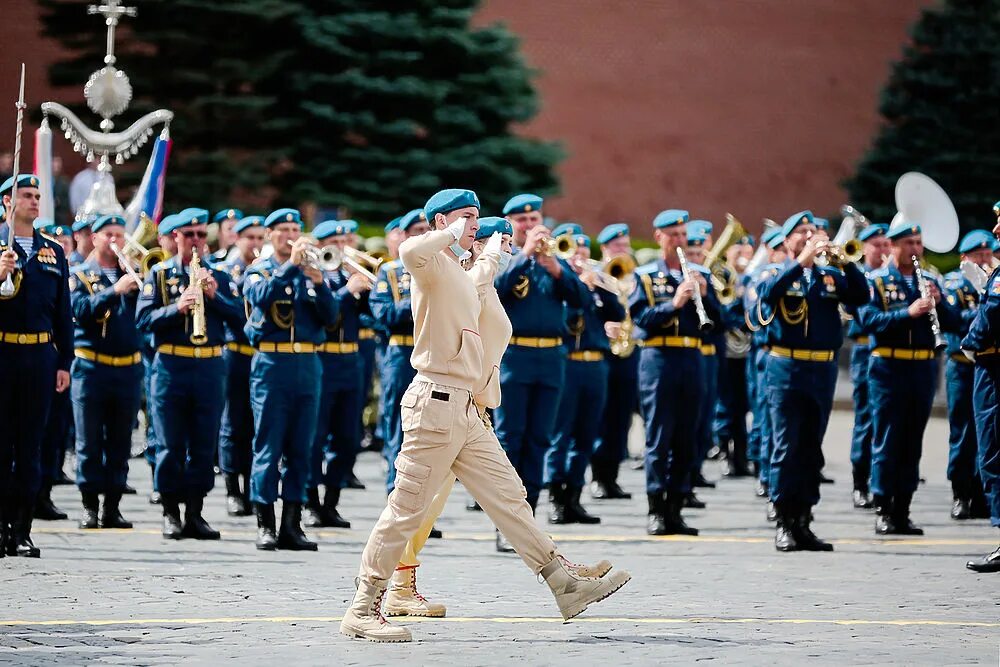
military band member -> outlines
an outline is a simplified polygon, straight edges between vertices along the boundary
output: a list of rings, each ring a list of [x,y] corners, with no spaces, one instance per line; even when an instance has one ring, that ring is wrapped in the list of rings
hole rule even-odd
[[[322,526],[348,528],[351,524],[339,515],[338,507],[341,491],[347,485],[360,446],[364,380],[362,376],[364,363],[359,350],[360,316],[368,311],[368,294],[372,286],[368,278],[358,272],[349,270],[345,264],[334,270],[324,270],[324,279],[337,304],[339,315],[334,323],[325,327],[325,341],[317,347],[321,364],[321,387],[317,425],[312,451],[311,471],[303,522],[308,527]],[[328,220],[317,225],[312,235],[320,247],[334,246],[341,250],[348,244],[352,221]],[[318,486],[321,482],[325,488],[323,503],[320,507]]]
[[[523,194],[511,198],[502,211],[511,222],[517,239],[520,230],[534,223],[524,234],[524,239],[509,267],[496,278],[497,291],[513,326],[513,334],[501,365],[500,378],[505,400],[495,413],[497,436],[525,485],[529,506],[536,508],[542,486],[543,458],[552,440],[557,408],[565,371],[565,352],[562,348],[565,325],[563,307],[580,308],[590,295],[567,263],[548,250],[548,243],[552,236],[547,228],[540,224],[542,199],[534,195]],[[511,552],[512,548],[497,531],[497,551]]]
[[[812,507],[819,502],[820,475],[823,464],[822,442],[828,424],[837,377],[836,353],[843,342],[839,303],[857,307],[866,302],[868,295],[864,275],[855,264],[848,262],[839,269],[831,260],[824,266],[817,265],[816,258],[822,253],[830,253],[828,236],[816,228],[811,211],[803,211],[788,218],[783,226],[784,244],[788,257],[779,269],[770,270],[757,287],[759,299],[768,306],[772,319],[767,327],[767,338],[770,349],[766,372],[766,394],[773,430],[769,491],[777,516],[775,546],[778,551],[830,551],[834,546],[817,538],[811,529]]]
[[[341,633],[376,641],[410,641],[409,630],[387,623],[382,616],[382,597],[407,543],[419,527],[437,490],[453,476],[459,477],[497,526],[502,528],[532,571],[545,577],[566,621],[617,590],[629,580],[628,572],[611,572],[604,578],[582,578],[558,554],[552,541],[537,528],[523,486],[485,418],[485,408],[500,404],[499,365],[512,328],[505,314],[486,298],[500,260],[502,237],[496,232],[487,243],[479,262],[487,265],[480,271],[466,272],[459,263],[473,243],[478,229],[479,202],[473,191],[448,189],[432,196],[424,210],[436,230],[402,243],[401,258],[413,278],[413,307],[415,326],[415,351],[412,359],[418,373],[403,399],[404,444],[397,460],[397,484],[368,540],[362,556],[356,594],[341,623]]]
[[[553,443],[546,452],[544,460],[544,482],[549,491],[550,507],[548,519],[551,524],[581,523],[594,524],[601,522],[599,517],[592,515],[581,505],[580,498],[585,482],[585,474],[603,418],[608,388],[608,370],[606,358],[610,353],[610,345],[605,330],[605,322],[622,322],[626,314],[617,294],[600,283],[600,277],[590,265],[590,237],[580,234],[575,236],[577,252],[570,264],[588,290],[588,298],[581,308],[566,309],[567,333],[564,337],[564,346],[567,352],[566,371],[563,389],[559,399]]]
[[[140,285],[122,268],[112,245],[125,248],[125,219],[117,215],[105,215],[94,221],[92,227],[95,248],[89,260],[71,269],[70,283],[75,330],[75,359],[72,368],[72,405],[76,428],[77,484],[81,492],[83,513],[78,526],[84,529],[133,527],[121,516],[120,503],[127,479],[132,430],[140,401],[143,369],[140,351],[141,337],[136,327],[136,308]],[[100,494],[104,494],[104,505],[100,508]]]
[[[301,235],[302,224],[300,211],[285,208],[274,211],[264,219],[275,253],[251,266],[244,281],[244,297],[252,310],[244,331],[257,352],[252,359],[250,387],[255,429],[250,495],[258,521],[257,549],[317,550],[317,545],[307,539],[301,529],[301,508],[306,499],[310,473],[310,457],[316,432],[321,384],[321,365],[315,350],[324,339],[324,327],[334,325],[339,314],[338,305],[318,268],[309,263],[305,247],[312,242]],[[276,535],[274,504],[278,497],[279,473],[283,503],[281,526]]]
[[[604,415],[591,459],[591,471],[592,475],[591,494],[594,499],[630,499],[631,495],[617,483],[620,465],[628,456],[628,435],[632,425],[634,415],[638,410],[638,374],[639,354],[634,352],[624,357],[608,355],[608,389]],[[600,245],[602,263],[617,257],[631,258],[632,252],[629,226],[624,223],[615,223],[605,227],[598,235],[597,240]],[[610,337],[617,337],[620,331],[620,325],[609,324],[605,328]],[[634,276],[628,276],[625,280],[634,280]]]
[[[0,555],[39,557],[40,551],[30,539],[37,497],[41,484],[40,452],[53,394],[68,391],[70,383],[69,369],[72,358],[72,321],[68,283],[68,265],[61,246],[41,235],[31,224],[38,215],[40,196],[38,176],[30,174],[19,175],[15,194],[13,176],[0,185],[0,194],[6,214],[6,222],[0,225],[0,284],[10,277],[14,288],[11,294],[0,294],[0,422],[9,426],[0,431]],[[14,245],[8,246],[9,227],[13,223]]]
[[[241,210],[233,208],[219,210],[212,218],[212,222],[218,224],[217,235],[217,249],[210,256],[210,262],[215,263],[227,262],[238,237],[235,227],[244,216]]]
[[[923,247],[919,225],[904,224],[890,229],[888,236],[892,242],[892,261],[872,273],[869,280],[871,299],[859,312],[861,328],[871,336],[872,356],[869,367],[869,403],[871,407],[873,428],[871,487],[877,517],[875,528],[877,534],[920,535],[924,532],[910,521],[910,504],[919,481],[919,464],[925,427],[929,418],[938,377],[935,338],[931,325],[930,311],[935,309],[943,331],[955,331],[959,325],[957,311],[942,299],[941,291],[933,277],[924,271],[930,295],[922,298],[911,257],[923,258]]]
[[[870,509],[872,505],[870,495],[870,486],[872,427],[868,387],[868,372],[871,352],[870,337],[862,331],[856,308],[845,307],[845,311],[850,318],[846,335],[854,340],[850,357],[850,371],[853,388],[854,422],[852,434],[851,455],[853,486],[852,498],[854,507],[860,509]],[[863,242],[863,271],[868,279],[872,272],[882,267],[886,258],[891,252],[891,243],[886,236],[888,225],[870,224],[858,234],[858,239]]]
[[[219,539],[220,535],[202,517],[204,498],[214,486],[214,464],[225,397],[225,366],[222,356],[226,325],[238,326],[244,315],[238,300],[238,291],[225,273],[201,266],[194,276],[192,263],[196,254],[200,261],[206,247],[208,211],[190,207],[178,214],[173,232],[178,251],[176,255],[153,267],[146,279],[136,309],[137,327],[151,335],[151,343],[156,352],[153,363],[151,395],[152,415],[159,440],[156,455],[155,480],[162,500],[163,516],[163,536],[168,539]],[[184,522],[182,527],[179,506],[182,501],[185,505]]]
[[[976,437],[973,402],[974,364],[961,350],[961,341],[968,334],[969,326],[975,318],[980,303],[980,294],[959,269],[945,276],[946,302],[958,311],[962,323],[957,333],[944,333],[948,343],[945,375],[947,384],[948,414],[950,428],[947,476],[952,485],[953,499],[951,518],[958,520],[989,517],[977,462],[978,445]],[[962,260],[972,262],[981,267],[992,267],[992,254],[996,239],[986,230],[974,230],[964,236],[958,245]]]
[[[368,292],[365,296],[365,307],[359,311],[360,328],[358,334],[359,353],[362,363],[362,396],[358,414],[359,428],[365,440],[373,443],[373,448],[380,451],[384,448],[384,436],[381,432],[380,423],[380,397],[373,397],[374,374],[378,365],[379,345],[384,339],[367,304]],[[353,220],[342,221],[348,228],[346,245],[355,248],[359,248],[360,242],[357,232],[359,227],[357,222]],[[362,490],[366,488],[353,472],[353,460],[345,484],[345,488]],[[376,412],[371,423],[366,428],[363,412],[367,405],[372,405]]]
[[[991,525],[995,528],[1000,528],[1000,406],[1000,318],[1000,267],[996,267],[989,275],[977,313],[960,347],[975,359],[973,400],[978,448],[979,473],[984,487]],[[1000,572],[1000,545],[995,550],[967,563],[967,569],[980,573]],[[995,238],[1000,239],[1000,201],[993,206],[993,212],[998,221],[991,232]]]
[[[68,257],[68,261],[71,266],[81,263],[88,258],[94,247],[92,239],[92,232],[90,227],[91,219],[81,219],[73,222],[71,227],[75,250]]]
[[[253,454],[252,449],[254,431],[249,389],[251,360],[255,351],[244,332],[245,321],[238,326],[227,326],[226,344],[223,356],[226,367],[226,400],[219,440],[219,466],[224,476],[227,499],[227,513],[231,516],[247,516],[252,513],[249,501],[250,474]],[[219,269],[227,273],[241,295],[243,281],[248,268],[256,261],[264,245],[267,234],[262,216],[247,216],[240,219],[231,227],[236,236],[235,244],[236,256],[218,265]]]
[[[395,259],[380,266],[375,288],[371,294],[369,304],[378,325],[389,333],[388,346],[383,357],[380,376],[383,396],[383,431],[385,444],[383,452],[388,468],[386,483],[387,494],[393,491],[395,480],[395,460],[402,445],[403,434],[400,419],[400,401],[415,374],[410,362],[413,349],[413,323],[410,294],[411,277],[406,271],[401,261]],[[396,220],[396,228],[403,239],[419,236],[430,230],[422,209],[415,209]]]
[[[697,427],[704,400],[703,361],[701,351],[701,332],[694,294],[699,292],[707,319],[718,322],[719,310],[715,296],[700,271],[692,269],[688,278],[683,275],[677,250],[687,245],[686,224],[690,218],[687,211],[671,209],[660,212],[653,220],[654,236],[662,255],[656,262],[642,266],[636,272],[637,282],[629,300],[630,313],[643,341],[639,369],[639,390],[646,430],[645,468],[648,509],[647,533],[653,535],[679,534],[696,535],[698,531],[685,523],[680,511],[690,489],[690,472],[697,445]]]

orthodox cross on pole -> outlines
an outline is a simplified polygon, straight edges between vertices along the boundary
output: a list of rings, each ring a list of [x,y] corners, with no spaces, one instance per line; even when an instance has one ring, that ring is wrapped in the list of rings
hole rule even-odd
[[[136,17],[136,7],[127,7],[121,6],[121,0],[105,0],[104,4],[88,6],[88,15],[101,14],[105,17],[107,28],[107,40],[106,44],[107,52],[104,62],[109,65],[115,63],[114,48],[115,32],[117,24],[122,16]]]

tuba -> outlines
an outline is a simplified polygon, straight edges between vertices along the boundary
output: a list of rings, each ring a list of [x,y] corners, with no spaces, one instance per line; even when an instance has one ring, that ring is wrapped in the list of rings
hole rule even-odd
[[[950,199],[943,189],[931,178],[919,172],[907,172],[898,179],[895,189],[895,199],[898,212],[893,218],[889,229],[894,229],[900,226],[919,225],[924,246],[933,252],[944,253],[950,252],[958,242],[959,232],[959,222],[957,213]]]

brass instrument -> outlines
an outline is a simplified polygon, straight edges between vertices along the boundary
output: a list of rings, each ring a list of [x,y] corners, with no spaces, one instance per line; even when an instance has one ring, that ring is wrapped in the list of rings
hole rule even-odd
[[[858,233],[870,224],[866,217],[850,205],[845,205],[841,207],[843,221],[836,235],[830,242],[830,246],[817,257],[815,263],[819,266],[841,266],[859,261],[863,256],[863,244],[857,237]]]
[[[931,328],[935,338],[935,350],[939,351],[948,346],[943,336],[935,305],[928,313],[930,320]],[[911,258],[921,298],[930,298],[929,284],[919,261],[915,254]]]
[[[574,237],[572,233],[567,232],[555,238],[550,237],[540,240],[535,251],[547,256],[555,256],[567,260],[575,254],[577,245]]]
[[[142,214],[139,225],[133,233],[124,237],[125,247],[120,250],[129,262],[138,269],[141,276],[147,276],[155,265],[169,258],[170,254],[160,247],[145,247],[156,240],[156,226],[148,216]]]
[[[128,257],[121,251],[115,242],[110,243],[110,247],[116,256],[121,266],[135,282],[140,291],[143,285],[142,279],[136,271]]]
[[[598,286],[606,290],[620,295],[626,288],[620,281],[605,270],[601,262],[593,259],[588,259],[577,262],[582,271],[593,274],[594,279]],[[625,295],[627,298],[628,294],[626,291]]]
[[[603,266],[603,275],[607,275],[618,287],[616,291],[620,302],[624,306],[625,316],[620,325],[619,334],[610,340],[610,350],[613,355],[620,358],[627,358],[633,354],[637,344],[633,336],[634,324],[628,308],[628,299],[634,287],[635,281],[634,273],[637,267],[636,261],[630,255],[621,255],[610,258]]]
[[[722,257],[728,249],[740,239],[746,236],[747,232],[738,219],[728,212],[726,218],[726,226],[709,252],[706,256],[704,265],[711,272],[711,282],[721,304],[728,305],[736,299],[736,282],[734,273],[726,270],[726,264]]]
[[[705,331],[713,327],[714,323],[707,315],[702,298],[699,286],[696,284],[692,296],[699,322],[699,331]],[[685,281],[694,280],[685,255],[683,248],[677,247],[677,252],[683,277]]]
[[[378,259],[352,248],[342,249],[335,245],[330,245],[320,248],[310,243],[303,248],[303,264],[309,267],[324,272],[339,270],[345,264],[364,276],[373,283],[377,281],[377,276],[358,261],[352,258],[352,254],[360,260],[373,263],[376,269],[381,263]],[[294,245],[293,241],[288,241],[289,245]]]
[[[207,325],[204,296],[204,282],[199,276],[202,266],[197,250],[193,249],[191,262],[189,266],[190,274],[190,282],[189,287],[195,290],[196,298],[190,309],[192,328],[190,340],[193,345],[203,345],[207,340]]]
[[[359,264],[367,266],[370,271],[365,272],[372,276],[373,281],[382,263],[388,257],[388,253],[380,251],[372,253],[368,253],[346,245],[343,250],[347,258],[353,260],[347,263],[357,269]]]

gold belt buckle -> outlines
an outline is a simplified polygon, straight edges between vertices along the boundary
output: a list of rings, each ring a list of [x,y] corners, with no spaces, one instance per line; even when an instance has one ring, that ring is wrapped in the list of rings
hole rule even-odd
[[[300,342],[296,342],[292,344],[292,348],[293,352],[297,353],[301,352],[302,347]]]
[[[26,344],[28,339],[27,335],[22,333],[17,336],[17,342],[20,344]]]

